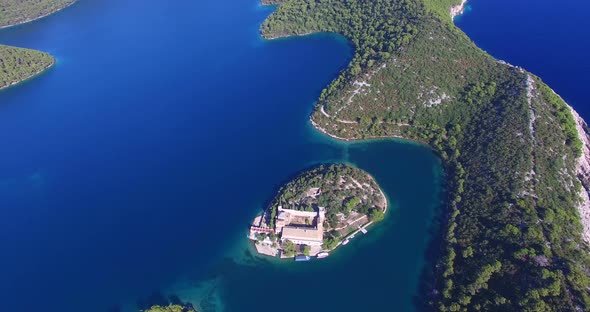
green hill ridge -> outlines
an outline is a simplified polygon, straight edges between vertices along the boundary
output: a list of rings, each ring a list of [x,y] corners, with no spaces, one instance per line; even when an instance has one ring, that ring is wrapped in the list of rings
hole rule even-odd
[[[344,140],[401,137],[423,142],[436,150],[444,161],[449,200],[445,209],[440,261],[432,267],[434,279],[427,295],[430,307],[442,311],[563,311],[590,310],[589,285],[590,260],[588,244],[582,237],[584,229],[580,216],[585,203],[581,198],[586,192],[578,175],[587,150],[585,122],[575,119],[569,106],[537,77],[521,68],[496,60],[480,49],[451,22],[451,7],[459,5],[459,1],[439,0],[285,0],[262,25],[261,33],[267,39],[321,32],[334,32],[345,36],[356,50],[348,67],[321,93],[310,119],[317,129],[333,137]]]

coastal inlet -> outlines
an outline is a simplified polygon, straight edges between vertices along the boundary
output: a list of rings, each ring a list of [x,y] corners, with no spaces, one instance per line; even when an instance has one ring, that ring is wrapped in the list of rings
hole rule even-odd
[[[295,261],[307,261],[313,256],[320,258],[327,257],[331,251],[342,245],[345,245],[360,232],[367,233],[366,228],[373,223],[383,220],[387,207],[387,199],[373,178],[367,173],[359,169],[343,164],[322,165],[301,174],[281,188],[267,209],[253,220],[248,237],[255,242],[257,253],[275,257],[286,258],[295,257]]]

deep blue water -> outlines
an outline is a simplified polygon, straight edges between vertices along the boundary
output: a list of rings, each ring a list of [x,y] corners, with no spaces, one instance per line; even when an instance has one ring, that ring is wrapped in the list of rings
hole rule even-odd
[[[350,49],[342,39],[319,35],[300,40],[265,44],[257,35],[258,25],[270,11],[260,9],[255,1],[150,1],[82,0],[71,8],[41,21],[0,32],[2,43],[49,51],[57,57],[58,65],[40,78],[0,93],[0,130],[3,150],[0,156],[0,277],[0,292],[7,311],[33,311],[42,307],[49,311],[103,311],[109,306],[142,296],[168,285],[188,271],[206,270],[248,222],[259,205],[269,198],[276,185],[300,169],[324,159],[341,159],[343,152],[329,144],[313,141],[305,117],[316,95],[350,58]]]
[[[503,0],[469,0],[467,13],[456,20],[456,24],[480,47],[496,57],[522,67],[539,76],[580,113],[586,120],[590,120],[590,108],[587,89],[590,84],[590,63],[588,59],[588,50],[590,50],[590,2],[582,0],[565,0],[561,1],[541,0],[521,0],[517,1]]]
[[[58,58],[58,65],[40,77],[0,93],[0,203],[0,298],[6,311],[106,311],[114,306],[134,311],[138,300],[158,291],[200,304],[216,303],[216,311],[253,311],[260,307],[280,307],[284,311],[300,311],[299,296],[284,290],[305,288],[311,295],[304,300],[308,311],[378,311],[384,306],[411,311],[433,217],[441,200],[440,164],[428,148],[401,142],[346,144],[335,142],[315,132],[306,120],[320,91],[350,59],[352,51],[343,38],[326,34],[266,42],[258,37],[258,26],[272,9],[259,7],[257,0],[201,1],[80,0],[75,6],[40,21],[0,31],[0,43],[49,51]],[[325,260],[302,266],[251,257],[244,235],[250,219],[272,198],[274,190],[294,174],[317,163],[347,161],[373,174],[391,200],[391,211],[385,222]],[[588,66],[583,57],[589,44],[583,1],[552,4],[548,1],[473,0],[472,10],[457,22],[482,47],[498,57],[533,71],[548,82],[586,116],[590,116],[583,94]]]
[[[401,308],[410,309],[423,261],[431,218],[439,203],[440,165],[429,149],[408,143],[340,144],[314,132],[307,119],[320,90],[350,61],[352,50],[343,38],[327,34],[267,42],[258,37],[258,26],[272,9],[259,7],[257,0],[206,1],[82,0],[76,5],[48,18],[0,32],[1,43],[49,51],[58,58],[58,64],[42,76],[0,93],[0,138],[4,147],[0,157],[0,298],[6,311],[103,311],[118,307],[134,310],[139,299],[148,297],[152,292],[175,293],[198,304],[205,297],[218,302],[215,310],[238,311],[252,310],[261,288],[247,287],[249,283],[260,285],[307,283],[322,272],[316,267],[296,276],[290,275],[291,263],[270,264],[255,262],[245,254],[249,247],[244,235],[251,218],[271,199],[276,188],[298,172],[320,162],[348,161],[374,174],[392,201],[391,217],[363,241],[325,262],[333,264],[333,293],[385,294],[377,304],[396,298]],[[356,311],[363,303],[350,297],[330,306]],[[379,277],[369,287],[363,269]],[[310,305],[330,304],[318,296]],[[354,278],[341,281],[356,265]],[[374,259],[376,266],[368,266],[364,259]],[[296,293],[279,300],[297,300]]]

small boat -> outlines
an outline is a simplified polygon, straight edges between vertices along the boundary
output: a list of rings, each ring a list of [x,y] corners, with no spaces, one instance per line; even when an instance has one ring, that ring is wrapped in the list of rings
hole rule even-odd
[[[311,258],[309,256],[303,255],[298,255],[295,257],[295,261],[309,261]]]
[[[329,253],[327,252],[321,252],[317,254],[317,258],[320,259],[325,258],[329,256]]]
[[[342,245],[345,245],[349,243],[349,240],[347,239],[343,241]]]

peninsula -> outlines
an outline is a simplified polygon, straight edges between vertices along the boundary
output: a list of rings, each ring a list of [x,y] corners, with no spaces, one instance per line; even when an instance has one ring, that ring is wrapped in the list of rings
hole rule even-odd
[[[298,254],[300,255],[296,260],[308,260],[310,256],[326,257],[331,250],[346,244],[360,232],[367,233],[368,226],[383,219],[387,208],[387,199],[373,178],[362,170],[343,164],[332,165],[323,165],[302,173],[280,189],[278,193],[263,214],[255,218],[250,229],[249,238],[255,241],[256,250],[261,254],[290,258]]]
[[[588,245],[590,223],[588,193],[590,179],[588,127],[582,119],[538,77],[521,68],[496,60],[480,49],[453,23],[452,18],[463,11],[464,0],[367,0],[351,1],[329,0],[283,0],[278,7],[260,27],[262,35],[268,39],[322,32],[338,33],[347,38],[356,51],[348,67],[321,92],[310,121],[318,130],[336,139],[347,140],[400,137],[422,142],[436,150],[445,164],[447,200],[443,215],[438,263],[430,265],[431,286],[423,291],[424,303],[439,311],[590,311],[590,249]]]
[[[0,17],[0,28],[5,28],[29,22],[50,15],[75,3],[78,0],[3,0]]]
[[[0,90],[17,84],[38,75],[51,67],[55,64],[55,59],[47,53],[34,50],[0,45]],[[32,21],[47,16],[73,4],[77,0],[26,0],[24,1],[12,0],[3,1],[0,13],[0,28],[5,28]]]
[[[13,47],[4,45],[0,45],[0,89],[6,88],[33,77],[39,74],[49,68],[55,63],[55,59],[47,53],[39,51],[28,49]]]

